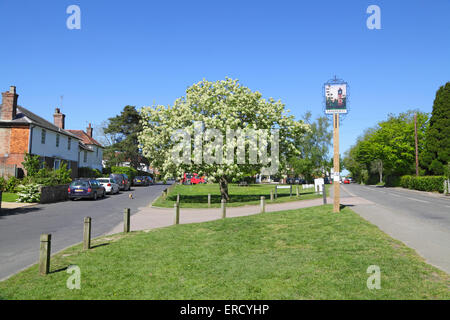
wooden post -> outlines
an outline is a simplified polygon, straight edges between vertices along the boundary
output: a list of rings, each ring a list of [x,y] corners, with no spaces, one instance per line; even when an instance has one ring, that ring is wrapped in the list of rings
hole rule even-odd
[[[299,187],[297,184],[296,189],[296,196],[299,197]]]
[[[327,198],[325,184],[322,185],[323,189],[323,193],[322,191],[323,197],[323,204],[327,204],[327,201],[326,196]]]
[[[292,185],[290,185],[290,197],[292,197]]]
[[[130,232],[130,208],[125,208],[124,211],[124,233],[126,233]]]
[[[176,202],[179,203],[180,203],[180,194],[177,194],[177,198]]]
[[[333,183],[334,189],[334,205],[333,212],[340,212],[340,181],[336,179],[336,175],[339,179],[340,175],[339,152],[339,113],[333,113],[333,133],[334,155],[334,171],[335,175]]]
[[[174,206],[175,215],[174,224],[178,225],[180,220],[180,208],[179,203],[175,203]]]
[[[277,186],[275,186],[275,199],[277,199]]]
[[[83,243],[83,248],[84,250],[88,250],[90,249],[91,237],[91,217],[85,217],[84,220],[84,224]]]
[[[221,205],[222,217],[223,219],[226,218],[226,200],[224,199],[221,200]]]
[[[211,207],[211,194],[208,194],[208,207]]]
[[[265,197],[263,196],[261,196],[260,201],[261,201],[260,205],[261,211],[261,213],[265,213]]]
[[[270,201],[273,201],[274,199],[274,193],[272,188],[271,190],[270,197]]]
[[[51,244],[51,234],[41,234],[40,239],[40,246],[39,267],[39,272],[41,275],[45,275],[49,273],[50,267]]]

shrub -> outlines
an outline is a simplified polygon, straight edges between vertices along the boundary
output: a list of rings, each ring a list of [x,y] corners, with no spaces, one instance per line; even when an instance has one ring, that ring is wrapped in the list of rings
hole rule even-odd
[[[88,167],[80,167],[78,170],[78,177],[87,178],[97,178],[102,176],[102,174],[99,170],[90,168]]]
[[[0,192],[2,192],[6,191],[6,187],[7,183],[4,177],[0,177]]]
[[[17,192],[17,188],[19,185],[21,181],[17,178],[13,176],[9,178],[6,184],[6,188],[5,188],[7,192],[13,193]]]
[[[71,169],[67,169],[67,166],[64,162],[60,167],[60,168],[56,170],[50,169],[46,167],[39,170],[36,175],[32,177],[28,177],[27,181],[30,183],[40,184],[46,186],[52,186],[70,183],[72,181],[71,176]]]
[[[126,174],[131,181],[132,179],[133,181],[134,177],[138,175],[138,171],[136,169],[129,167],[120,167],[115,166],[111,167],[111,173],[120,174]]]
[[[444,184],[445,176],[418,176],[405,175],[400,178],[400,187],[411,189],[423,191],[437,191],[443,194],[444,188]]]
[[[40,165],[41,165],[40,161],[40,157],[37,155],[31,155],[27,153],[26,154],[24,160],[22,164],[24,168],[27,172],[27,176],[28,176],[32,177],[36,175],[40,169]]]
[[[19,198],[18,196],[17,202],[30,203],[40,202],[40,191],[39,189],[40,185],[36,184],[27,184],[29,185],[21,186],[20,191],[18,194]]]

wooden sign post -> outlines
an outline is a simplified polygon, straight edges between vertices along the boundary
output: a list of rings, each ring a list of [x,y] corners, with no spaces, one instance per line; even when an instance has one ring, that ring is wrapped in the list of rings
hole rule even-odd
[[[334,205],[333,212],[340,212],[340,179],[339,146],[339,113],[333,113],[333,134],[334,156],[334,161],[333,159],[334,169],[333,185],[334,189]]]

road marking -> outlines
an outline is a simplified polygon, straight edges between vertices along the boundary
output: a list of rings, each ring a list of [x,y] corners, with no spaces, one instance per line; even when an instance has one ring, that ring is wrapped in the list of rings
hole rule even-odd
[[[413,198],[407,197],[405,197],[405,198],[416,201],[425,203],[429,203],[429,201],[421,200]]]
[[[401,199],[402,196],[396,194],[390,193],[388,194],[396,197],[400,197]]]

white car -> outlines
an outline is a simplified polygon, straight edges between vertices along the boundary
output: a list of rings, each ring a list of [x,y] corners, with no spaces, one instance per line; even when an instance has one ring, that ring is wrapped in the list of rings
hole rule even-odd
[[[119,193],[119,186],[114,179],[110,178],[100,178],[98,179],[97,179],[100,183],[105,189],[106,193],[111,194],[115,194]]]

